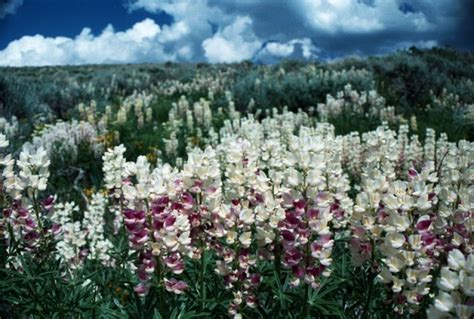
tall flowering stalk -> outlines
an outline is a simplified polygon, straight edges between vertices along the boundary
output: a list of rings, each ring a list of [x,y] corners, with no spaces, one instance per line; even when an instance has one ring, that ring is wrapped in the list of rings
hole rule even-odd
[[[141,282],[134,288],[138,294],[145,295],[148,291],[153,280],[156,279],[158,287],[176,293],[183,293],[187,286],[184,282],[165,278],[165,273],[170,272],[179,276],[184,270],[184,256],[191,254],[190,226],[186,211],[192,207],[192,198],[184,191],[181,180],[176,171],[170,169],[167,165],[158,167],[152,172],[145,156],[139,156],[136,162],[123,162],[121,158],[124,150],[122,146],[117,150],[111,150],[111,154],[118,153],[117,167],[123,166],[124,171],[115,170],[115,178],[110,173],[114,194],[119,198],[123,216],[123,223],[129,237],[130,247],[139,253],[137,269],[137,276]]]
[[[44,259],[48,258],[50,252],[48,247],[55,232],[57,232],[57,227],[50,222],[49,215],[55,201],[51,196],[40,201],[40,195],[46,190],[49,173],[48,169],[50,162],[44,149],[40,148],[31,152],[28,148],[21,152],[17,161],[10,154],[2,158],[3,172],[3,185],[8,205],[3,212],[2,228],[6,230],[5,235],[8,244],[10,257],[15,257],[19,254],[27,252],[38,258]],[[17,261],[11,258],[10,267],[18,267]],[[9,145],[5,139],[0,137],[0,141],[3,146]]]
[[[300,136],[290,136],[288,144],[288,150],[285,155],[284,161],[286,168],[284,172],[286,191],[283,195],[283,207],[285,211],[285,219],[279,223],[279,230],[284,254],[282,262],[285,267],[291,269],[292,277],[291,281],[292,286],[299,286],[303,281],[305,285],[305,306],[303,310],[303,316],[307,316],[309,311],[308,304],[309,289],[319,288],[321,277],[328,277],[331,272],[330,266],[332,262],[331,254],[334,243],[334,235],[332,226],[336,216],[340,217],[344,215],[344,210],[339,206],[338,201],[332,192],[336,184],[329,186],[329,174],[339,175],[343,172],[332,171],[329,162],[331,155],[326,152],[325,143],[321,136],[310,130],[300,130]]]
[[[86,238],[88,248],[87,255],[87,259],[99,261],[103,265],[107,267],[112,267],[115,265],[115,261],[111,256],[110,252],[113,247],[112,242],[107,237],[105,231],[106,205],[107,204],[105,196],[99,192],[92,195],[91,201],[88,204],[88,206],[84,213],[82,224]]]
[[[435,173],[433,175],[433,168],[429,161],[420,175],[411,169],[410,182],[395,181],[382,198],[378,215],[378,219],[383,228],[381,236],[380,251],[382,255],[382,267],[378,278],[384,283],[389,284],[394,296],[394,301],[398,304],[394,309],[402,314],[406,309],[412,313],[417,311],[420,304],[429,292],[435,266],[438,262],[438,240],[433,232],[432,224],[434,215],[432,209],[438,199],[434,196],[432,182],[438,181]]]
[[[75,222],[73,215],[78,213],[79,207],[72,202],[65,203],[59,203],[55,205],[51,219],[54,223],[54,228],[57,229],[54,234],[55,240],[57,240],[56,249],[56,258],[58,259],[67,266],[66,268],[72,270],[76,268],[81,267],[86,255],[86,232],[83,231],[81,222],[77,220]]]
[[[122,188],[126,178],[125,167],[126,160],[124,154],[126,150],[122,144],[118,146],[107,150],[102,157],[103,162],[104,182],[105,186],[109,193],[110,202],[108,209],[110,212],[114,214],[114,232],[116,235],[123,224],[122,222],[123,198]]]
[[[216,216],[220,208],[222,197],[221,172],[219,163],[215,149],[208,147],[203,151],[195,149],[189,154],[187,162],[183,166],[181,175],[183,184],[188,193],[192,196],[192,208],[188,215],[188,219],[191,226],[191,238],[193,249],[192,258],[199,261],[199,272],[201,307],[203,311],[206,297],[206,282],[205,276],[207,267],[206,262],[207,257],[206,252],[213,249],[222,227],[218,222]]]
[[[216,263],[216,273],[223,276],[226,287],[232,291],[234,297],[228,308],[229,315],[238,317],[245,306],[256,308],[259,303],[255,291],[261,280],[261,275],[256,271],[258,259],[267,260],[270,255],[268,249],[273,242],[275,237],[273,229],[277,224],[274,215],[278,207],[273,200],[269,181],[264,172],[259,169],[259,156],[258,149],[254,147],[245,139],[228,139],[220,150],[226,154],[223,161],[225,180],[225,201],[218,215],[219,221],[216,225],[223,228],[222,230],[216,229],[217,237],[223,238],[216,246],[216,252],[218,259]]]

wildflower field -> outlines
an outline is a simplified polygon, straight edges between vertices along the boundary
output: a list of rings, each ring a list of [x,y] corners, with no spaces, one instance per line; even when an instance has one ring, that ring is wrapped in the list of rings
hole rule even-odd
[[[349,59],[323,64],[286,61],[275,65],[233,64],[158,64],[25,68],[0,68],[0,207],[0,318],[472,318],[474,311],[474,254],[473,250],[474,200],[474,55],[446,49],[411,50],[377,58]]]

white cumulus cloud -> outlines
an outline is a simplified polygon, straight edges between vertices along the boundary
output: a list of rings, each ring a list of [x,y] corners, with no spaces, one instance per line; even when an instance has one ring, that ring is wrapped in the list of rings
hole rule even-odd
[[[381,0],[365,1],[343,0],[305,0],[293,2],[309,25],[316,30],[332,34],[340,32],[347,33],[359,33],[376,32],[390,30],[399,30],[426,31],[433,27],[422,12],[404,12],[400,10],[400,5],[401,1],[395,0]]]
[[[212,63],[233,62],[238,62],[247,59],[251,59],[257,51],[261,48],[262,42],[254,35],[252,28],[252,20],[248,17],[237,17],[234,22],[201,43],[204,50],[204,54],[208,61]]]
[[[293,53],[294,51],[294,45],[291,43],[282,43],[272,42],[266,45],[264,50],[268,52],[270,54],[279,57],[287,57]]]
[[[310,59],[314,59],[318,57],[319,49],[312,43],[311,39],[307,38],[300,39],[294,39],[284,43],[276,42],[269,42],[256,54],[254,59],[258,61],[267,62],[278,62],[281,58]]]
[[[172,61],[180,59],[182,54],[184,58],[189,58],[193,55],[188,46],[183,46],[171,51],[166,50],[165,45],[176,37],[177,32],[176,28],[162,28],[151,19],[145,19],[126,31],[115,32],[111,25],[107,26],[98,36],[94,36],[89,28],[84,28],[81,33],[74,38],[62,37],[43,37],[42,35],[26,36],[10,43],[7,48],[0,52],[0,64],[10,66],[43,65],[86,64],[139,62],[150,61]]]

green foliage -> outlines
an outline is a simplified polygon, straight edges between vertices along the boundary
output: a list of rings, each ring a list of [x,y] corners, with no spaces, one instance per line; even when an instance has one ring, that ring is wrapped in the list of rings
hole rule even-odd
[[[51,193],[56,194],[61,201],[73,201],[84,207],[84,189],[99,188],[102,180],[102,161],[99,155],[95,154],[91,144],[83,142],[77,146],[77,155],[74,155],[70,152],[64,152],[53,151],[50,158],[51,163],[50,166],[51,175],[49,179],[51,187],[50,188]],[[68,163],[67,166],[63,164]]]
[[[255,99],[255,105],[262,111],[276,107],[281,110],[284,106],[288,106],[288,111],[296,111],[300,109],[307,111],[309,107],[313,106],[320,101],[324,101],[327,94],[335,95],[339,91],[343,90],[344,86],[350,83],[356,90],[370,90],[373,86],[372,80],[369,73],[358,70],[351,69],[343,75],[339,77],[335,77],[331,69],[325,73],[323,69],[318,69],[312,65],[291,66],[289,72],[283,68],[286,64],[282,64],[282,69],[278,66],[261,69],[257,68],[242,74],[235,83],[232,88],[232,92],[236,103],[237,110],[245,113],[251,98]]]
[[[453,138],[462,137],[472,140],[472,124],[459,123],[460,117],[455,114],[455,122],[439,120],[444,110],[427,110],[426,106],[432,103],[432,96],[440,96],[446,91],[459,96],[459,103],[474,104],[474,57],[472,53],[464,53],[449,49],[436,48],[425,50],[412,48],[391,55],[356,59],[351,58],[325,64],[309,64],[298,61],[284,61],[277,65],[261,66],[245,63],[231,65],[185,64],[168,63],[161,65],[151,64],[12,68],[0,68],[0,113],[7,118],[13,115],[28,119],[26,126],[30,126],[26,131],[30,132],[32,124],[50,122],[57,118],[68,119],[74,116],[75,105],[95,99],[100,109],[109,104],[117,104],[119,96],[127,96],[135,90],[150,90],[164,80],[179,80],[184,83],[191,81],[196,74],[211,75],[232,68],[230,91],[233,95],[236,109],[243,113],[257,111],[247,109],[251,98],[255,100],[255,107],[263,111],[274,108],[283,109],[286,105],[290,111],[305,110],[324,101],[327,94],[334,95],[350,82],[353,89],[361,91],[375,89],[386,99],[388,105],[395,105],[396,113],[408,117],[416,115],[422,127],[435,127],[447,132],[454,132]],[[343,75],[336,77],[330,75],[342,70],[347,70]],[[196,92],[200,97],[208,92]],[[347,128],[341,127],[338,131],[345,132]],[[166,113],[166,107],[158,112]],[[342,120],[334,123],[336,127]]]

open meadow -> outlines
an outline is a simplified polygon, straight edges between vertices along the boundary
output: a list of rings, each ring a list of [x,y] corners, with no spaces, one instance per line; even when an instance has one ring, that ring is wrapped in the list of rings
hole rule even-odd
[[[149,64],[0,68],[0,317],[5,318],[379,318],[472,318],[474,311],[474,258],[472,233],[474,224],[474,55],[449,49],[411,49],[380,57],[342,59],[329,63],[286,61],[269,66],[244,62],[236,64]]]

